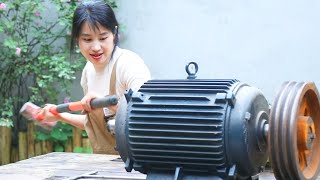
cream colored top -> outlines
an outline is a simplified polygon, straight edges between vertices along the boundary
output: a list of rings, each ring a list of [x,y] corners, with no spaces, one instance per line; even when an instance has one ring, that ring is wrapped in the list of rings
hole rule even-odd
[[[136,54],[134,52],[117,47],[110,62],[109,61],[103,69],[95,69],[92,63],[88,61],[85,66],[82,73],[81,81],[81,85],[85,95],[89,92],[93,92],[101,96],[109,95],[110,84],[110,80],[112,72],[113,66],[117,60],[115,90],[118,97],[122,97],[125,91],[126,90],[131,88],[134,91],[138,90],[144,82],[148,81],[151,77],[150,73],[147,67],[144,63],[142,59]],[[104,114],[102,110],[97,110],[88,114],[86,121],[84,126],[90,140],[94,153],[105,154],[118,154],[114,149],[115,144],[115,140],[113,136],[107,131],[106,123],[104,119]]]
[[[85,66],[82,73],[81,81],[81,85],[85,95],[89,92],[94,92],[102,96],[109,95],[110,78],[115,61],[118,61],[117,65],[116,74],[116,92],[119,97],[121,97],[127,89],[138,90],[142,84],[151,78],[150,72],[142,59],[136,54],[134,52],[116,47],[112,60],[108,63],[102,71],[98,72],[95,69],[92,63],[88,61]]]

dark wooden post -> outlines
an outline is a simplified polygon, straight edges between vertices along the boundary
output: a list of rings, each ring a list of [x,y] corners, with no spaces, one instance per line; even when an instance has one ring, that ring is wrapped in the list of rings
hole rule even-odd
[[[1,162],[1,166],[2,165],[10,163],[11,147],[11,143],[12,139],[11,134],[11,128],[9,127],[4,126],[0,126],[0,145],[1,151],[0,149],[1,155],[0,153],[1,159],[0,157]]]
[[[27,148],[28,150],[28,146],[27,133],[25,132],[20,132],[18,133],[19,139],[19,144],[18,142],[19,146],[18,144],[19,148],[19,160],[22,160],[27,159],[28,155]]]
[[[73,152],[73,147],[72,138],[68,138],[64,151],[67,152]]]
[[[73,127],[73,148],[80,147],[82,147],[82,132],[83,130],[79,128]]]
[[[34,157],[35,155],[35,135],[34,137],[35,130],[35,126],[33,121],[29,121],[27,125],[27,131],[28,147],[28,158]]]

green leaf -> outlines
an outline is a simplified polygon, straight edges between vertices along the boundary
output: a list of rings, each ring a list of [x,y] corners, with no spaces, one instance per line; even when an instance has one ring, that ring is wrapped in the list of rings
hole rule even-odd
[[[36,138],[41,141],[50,139],[50,135],[49,135],[45,133],[36,132]]]
[[[82,153],[83,152],[83,148],[81,147],[76,146],[76,148],[75,146],[73,152],[78,153]]]
[[[64,147],[58,144],[55,144],[54,149],[55,152],[63,152],[64,151]]]
[[[68,135],[63,132],[61,128],[55,128],[51,131],[51,135],[54,139],[64,141],[68,139]]]
[[[5,24],[4,25],[5,29],[6,29],[10,32],[12,29],[13,31],[14,23],[12,22],[7,21],[3,23]]]
[[[83,152],[86,153],[93,153],[92,149],[90,148],[86,148],[86,150],[85,148]]]
[[[12,120],[8,119],[5,119],[1,118],[0,121],[0,126],[11,127],[13,127],[13,123]]]
[[[10,48],[11,49],[15,49],[16,47],[16,43],[13,39],[9,38],[7,39],[5,39],[4,44],[4,46]]]

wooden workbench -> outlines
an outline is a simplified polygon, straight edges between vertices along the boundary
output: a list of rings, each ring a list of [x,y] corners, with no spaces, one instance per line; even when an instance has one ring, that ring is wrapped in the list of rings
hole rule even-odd
[[[120,158],[119,160],[119,156],[113,155],[90,154],[76,153],[64,153],[53,152],[55,153],[50,153],[14,163],[2,166],[0,166],[0,180],[4,180],[6,179],[10,180],[15,179],[29,180],[48,179],[77,179],[77,177],[86,174],[90,174],[94,172],[99,172],[95,175],[100,176],[106,176],[111,177],[108,179],[145,179],[146,175],[134,171],[131,173],[126,172],[124,168],[124,164]]]
[[[138,172],[134,171],[130,173],[126,172],[124,168],[124,164],[119,156],[111,155],[90,154],[70,153],[60,153],[57,152],[35,157],[29,159],[6,165],[0,167],[0,180],[10,180],[15,179],[30,180],[45,179],[49,180],[62,179],[86,179],[85,177],[92,179],[131,179],[135,180],[140,179],[144,179],[147,177],[145,175]],[[268,172],[265,172],[259,175],[259,180],[273,180],[275,179],[272,173]],[[93,174],[96,172],[95,176]]]

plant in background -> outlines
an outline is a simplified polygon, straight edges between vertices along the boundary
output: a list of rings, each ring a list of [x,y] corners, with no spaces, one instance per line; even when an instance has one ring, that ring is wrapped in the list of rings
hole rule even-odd
[[[69,125],[65,123],[60,122],[50,131],[46,131],[42,129],[38,130],[36,133],[36,139],[41,141],[44,140],[48,140],[53,142],[53,150],[56,152],[62,152],[64,151],[67,144],[68,139],[71,137],[72,137],[72,127]]]
[[[0,67],[1,71],[0,76],[0,126],[14,126],[16,130],[14,132],[26,130],[26,121],[19,115],[19,111],[24,102],[30,101],[40,106],[46,103],[58,103],[59,94],[64,93],[70,95],[69,91],[72,83],[75,78],[75,73],[83,68],[85,61],[80,54],[74,54],[70,57],[68,41],[70,37],[71,27],[71,21],[73,12],[81,0],[52,0],[48,1],[40,0],[19,0],[9,1],[0,2]],[[50,136],[58,140],[65,139],[65,137],[60,137],[58,132],[66,132],[66,137],[70,136],[71,128],[57,127],[58,131],[53,129]],[[116,6],[114,1],[108,1],[114,8]],[[43,137],[41,139],[51,139]]]
[[[12,99],[5,99],[3,103],[3,105],[4,109],[2,109],[0,117],[1,118],[0,122],[0,126],[5,126],[9,127],[13,126],[13,124],[11,118],[13,116],[13,112]]]
[[[77,2],[69,3],[64,3],[59,0],[54,0],[49,3],[38,0],[27,1],[23,0],[12,1],[2,2],[0,6],[0,33],[2,38],[0,40],[0,66],[1,70],[0,79],[0,90],[1,102],[6,102],[0,104],[0,109],[5,110],[1,112],[0,122],[4,125],[18,125],[21,118],[18,114],[20,108],[23,103],[29,100],[38,104],[43,104],[46,102],[57,102],[58,95],[62,92],[67,92],[71,82],[75,79],[75,72],[79,70],[84,61],[76,59],[71,60],[66,49],[65,39],[69,36],[67,32],[70,32],[70,22],[73,11]],[[48,15],[51,18],[43,18]]]
[[[78,153],[92,153],[93,151],[91,145],[90,147],[82,146],[84,147],[75,146],[77,147],[73,147],[73,152]],[[82,135],[81,133],[82,138],[88,138],[88,136],[86,132],[87,131],[82,131]]]

